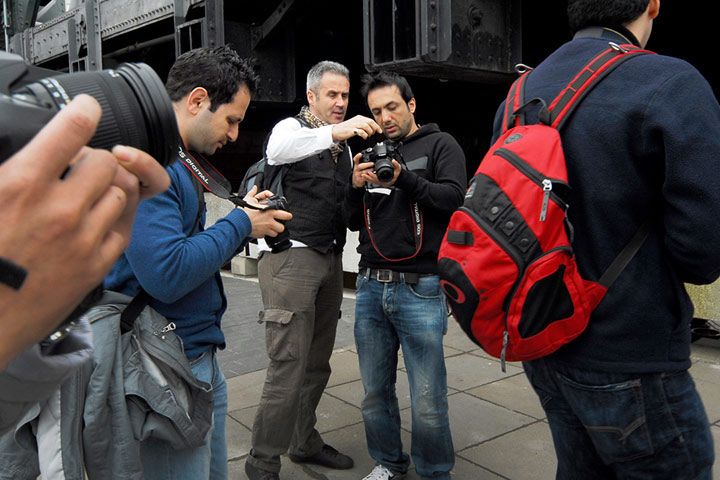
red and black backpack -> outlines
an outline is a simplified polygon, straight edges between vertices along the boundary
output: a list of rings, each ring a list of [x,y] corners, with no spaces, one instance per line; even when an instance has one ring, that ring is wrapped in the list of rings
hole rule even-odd
[[[603,298],[607,290],[637,252],[647,236],[650,223],[642,226],[598,281],[582,279],[572,249],[572,228],[567,217],[568,179],[560,132],[562,126],[587,93],[608,74],[628,59],[651,52],[633,46],[610,43],[610,47],[596,56],[573,78],[548,107],[541,98],[525,103],[524,90],[529,71],[523,74],[511,87],[506,102],[502,133],[485,156],[469,186],[464,203],[452,216],[440,248],[438,263],[442,286],[454,316],[468,336],[490,354],[501,359],[503,370],[505,361],[531,360],[550,354],[582,333],[587,325],[591,314]],[[540,104],[537,124],[525,125],[525,112],[527,105]]]

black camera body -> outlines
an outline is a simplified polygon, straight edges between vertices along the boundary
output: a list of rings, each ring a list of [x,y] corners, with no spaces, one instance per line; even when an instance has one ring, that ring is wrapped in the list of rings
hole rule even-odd
[[[291,247],[291,242],[288,229],[286,226],[285,230],[275,237],[267,236],[264,238],[266,242],[271,249],[272,253],[278,253],[286,250]],[[289,206],[285,197],[283,196],[274,195],[262,203],[267,207],[264,209],[271,209],[289,211]],[[285,225],[284,220],[279,222]]]
[[[154,71],[147,65],[130,63],[120,65],[117,69],[92,72],[61,73],[27,64],[21,56],[0,51],[0,163],[6,160],[29,142],[50,119],[76,96],[83,93],[93,96],[99,103],[102,109],[102,115],[95,134],[89,143],[90,147],[108,149],[118,144],[135,147],[148,153],[165,167],[173,161],[181,142],[172,104],[162,82]]]
[[[362,153],[362,162],[370,162],[374,163],[374,172],[380,181],[385,182],[391,181],[394,175],[394,167],[392,161],[394,159],[401,163],[402,157],[399,151],[399,147],[397,144],[388,142],[379,142],[372,147],[365,149]]]

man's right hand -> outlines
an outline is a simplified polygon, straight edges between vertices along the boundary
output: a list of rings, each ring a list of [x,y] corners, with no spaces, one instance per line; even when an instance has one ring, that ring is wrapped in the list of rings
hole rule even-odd
[[[259,210],[248,208],[242,208],[250,219],[252,226],[252,230],[250,235],[254,238],[261,238],[265,236],[275,237],[279,234],[284,231],[285,227],[282,222],[292,219],[292,214],[286,211],[273,209],[267,209]],[[261,202],[273,196],[273,193],[267,190],[257,193],[258,187],[254,185],[244,198],[244,201],[253,205],[262,206]]]
[[[381,128],[373,119],[360,115],[356,116],[343,122],[333,125],[332,130],[332,137],[334,142],[340,142],[356,136],[366,139],[372,135],[383,133]]]
[[[97,101],[86,95],[79,95],[63,109],[24,147],[0,166],[0,203],[3,207],[3,227],[0,231],[0,255],[26,270],[28,276],[17,291],[0,282],[0,369],[18,353],[45,336],[67,316],[90,290],[100,283],[128,243],[135,212],[140,199],[165,190],[171,182],[166,171],[148,154],[129,147],[117,147],[110,152],[85,146],[92,137],[101,115],[101,109]]]

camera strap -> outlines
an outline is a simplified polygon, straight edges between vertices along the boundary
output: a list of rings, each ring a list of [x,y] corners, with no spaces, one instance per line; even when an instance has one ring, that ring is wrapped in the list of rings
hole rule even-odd
[[[366,229],[372,245],[377,254],[384,260],[392,262],[398,262],[412,259],[416,257],[420,252],[422,248],[423,238],[423,214],[417,202],[412,202],[411,207],[411,215],[413,219],[413,230],[415,245],[415,250],[411,255],[400,258],[391,258],[384,255],[381,251],[375,240],[375,236],[372,228],[371,213],[371,209],[363,199],[364,218]]]
[[[218,197],[224,199],[231,201],[237,207],[244,207],[259,210],[263,210],[263,208],[247,203],[239,196],[231,192],[231,184],[210,162],[199,153],[186,151],[182,147],[178,149],[178,157],[183,164],[203,188]]]

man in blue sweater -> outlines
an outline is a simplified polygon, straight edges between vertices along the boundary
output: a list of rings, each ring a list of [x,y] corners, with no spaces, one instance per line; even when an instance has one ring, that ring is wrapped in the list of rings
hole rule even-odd
[[[144,472],[147,479],[227,479],[227,458],[225,432],[227,393],[224,377],[216,359],[215,351],[226,346],[220,323],[227,304],[218,270],[242,247],[249,237],[275,236],[285,228],[277,220],[290,220],[289,212],[270,210],[235,209],[208,229],[204,229],[204,204],[200,195],[203,188],[187,162],[177,161],[167,168],[172,184],[167,192],[141,204],[138,210],[129,247],[106,279],[105,287],[134,297],[142,288],[151,298],[149,305],[175,324],[194,372],[198,378],[212,385],[214,393],[213,426],[208,443],[203,447],[187,451],[174,450],[167,442],[152,440],[142,442],[141,451]],[[227,46],[213,49],[196,49],[181,55],[170,70],[166,86],[173,104],[181,137],[187,150],[210,155],[227,143],[235,141],[257,82],[257,76],[249,65]],[[268,191],[258,195],[254,189],[247,197],[267,198]]]
[[[575,232],[573,243],[583,278],[597,280],[642,224],[651,219],[652,228],[642,247],[618,278],[591,317],[588,328],[581,336],[549,357],[525,363],[526,372],[545,409],[555,445],[559,479],[651,478],[656,479],[710,479],[714,455],[708,419],[688,369],[690,365],[690,325],[693,308],[682,282],[702,284],[716,280],[720,272],[720,117],[720,109],[709,85],[695,68],[681,60],[660,55],[641,55],[622,64],[589,93],[561,131],[571,187],[569,217]],[[569,0],[568,15],[575,37],[548,57],[528,77],[525,98],[541,97],[549,103],[583,66],[610,43],[646,45],[659,10],[659,0]],[[502,108],[495,120],[495,138],[501,132]]]

